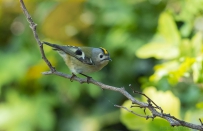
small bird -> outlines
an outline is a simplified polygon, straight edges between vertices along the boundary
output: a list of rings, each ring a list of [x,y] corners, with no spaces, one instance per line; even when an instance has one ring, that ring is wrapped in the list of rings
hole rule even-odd
[[[89,81],[91,78],[91,77],[86,75],[86,74],[98,71],[100,70],[110,62],[108,61],[112,61],[110,57],[110,56],[109,52],[105,49],[101,47],[100,48],[86,47],[80,47],[65,45],[52,44],[47,42],[42,42],[45,44],[49,46],[53,47],[53,50],[57,51],[59,54],[64,60],[66,64],[69,68],[72,73],[71,79],[69,80],[73,81],[71,80],[77,75],[75,74],[80,74],[87,77],[87,83],[89,83]]]

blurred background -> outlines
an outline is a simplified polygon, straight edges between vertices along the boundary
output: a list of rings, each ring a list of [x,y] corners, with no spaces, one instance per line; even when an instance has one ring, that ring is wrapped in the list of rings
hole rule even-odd
[[[106,84],[118,87],[123,87],[134,96],[141,101],[146,102],[145,98],[137,94],[133,94],[129,84],[136,90],[146,94],[160,106],[163,108],[164,112],[186,121],[200,125],[199,118],[203,118],[203,48],[202,44],[203,36],[203,0],[89,0],[24,0],[25,4],[35,23],[38,23],[37,31],[41,40],[59,44],[80,46],[104,47],[109,51],[113,61],[100,71],[90,75],[96,80]],[[191,129],[180,127],[171,128],[167,121],[157,118],[152,121],[134,115],[113,106],[115,104],[126,106],[137,113],[145,115],[143,109],[137,108],[130,108],[131,102],[119,93],[107,90],[102,90],[98,87],[92,84],[81,84],[77,82],[71,82],[67,79],[57,76],[43,76],[41,72],[50,70],[41,58],[41,55],[37,44],[27,21],[22,11],[18,0],[0,0],[0,92],[0,131],[129,131],[136,131],[179,130],[190,131]],[[61,57],[49,47],[45,45],[44,49],[47,57],[56,68],[59,71],[70,74],[69,70],[64,63]]]

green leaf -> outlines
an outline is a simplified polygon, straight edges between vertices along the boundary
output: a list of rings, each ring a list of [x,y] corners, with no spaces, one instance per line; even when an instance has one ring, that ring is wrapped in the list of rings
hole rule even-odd
[[[158,65],[155,66],[155,73],[150,77],[150,81],[158,81],[163,77],[169,75],[169,72],[173,71],[177,69],[178,69],[179,65],[180,64],[176,61],[168,61],[170,62],[166,62],[162,64]]]
[[[186,57],[187,58],[182,58],[182,61],[180,63],[178,68],[170,71],[169,74],[169,80],[172,84],[176,84],[179,80],[180,78],[184,76],[188,77],[189,75],[188,73],[192,67],[192,66],[196,60],[194,58]]]
[[[168,13],[164,12],[165,13],[162,13],[159,19],[158,28],[158,33],[164,38],[166,43],[169,43],[174,45],[178,45],[180,42],[181,38],[179,32],[177,28],[174,20],[172,16]]]
[[[179,48],[181,53],[180,56],[181,57],[187,57],[185,56],[191,57],[192,55],[191,47],[191,43],[190,39],[186,38],[184,39],[182,39],[181,43],[180,48]]]
[[[196,56],[200,55],[202,47],[202,33],[198,32],[200,33],[196,33],[193,37],[191,41],[192,47],[192,51],[194,56]]]
[[[169,13],[162,13],[159,19],[158,27],[158,31],[153,40],[139,49],[136,53],[137,56],[141,58],[147,58],[154,57],[158,59],[173,59],[179,56],[180,52],[179,51],[178,45],[180,44],[181,38],[175,23],[172,17]]]
[[[120,118],[122,123],[126,126],[127,126],[128,129],[133,130],[138,130],[147,131],[147,126],[146,126],[150,121],[143,118],[138,117],[135,115],[121,108],[121,116]],[[144,116],[144,111],[138,108],[130,108],[132,104],[133,103],[129,100],[125,101],[123,105],[121,105],[129,109],[130,110],[131,110],[138,114],[143,114]]]
[[[199,123],[199,119],[198,119],[199,117],[202,121],[203,119],[203,109],[198,109],[200,110],[191,110],[187,111],[185,117],[185,121],[187,121],[193,123]]]
[[[139,49],[137,50],[136,55],[140,58],[148,58],[153,57],[157,59],[173,59],[179,56],[179,49],[175,46],[169,43],[150,43],[148,44],[147,44],[143,46]]]
[[[194,82],[201,83],[203,82],[203,61],[202,56],[198,56],[196,59],[196,61],[193,65],[192,67],[193,73],[193,78]]]
[[[173,127],[169,125],[171,124],[167,123],[169,122],[161,118],[157,118],[153,120],[149,125],[149,130],[147,131],[191,131],[189,128],[185,127],[179,127],[181,126],[177,127]]]
[[[200,102],[196,104],[196,107],[202,109],[203,109],[203,102]]]

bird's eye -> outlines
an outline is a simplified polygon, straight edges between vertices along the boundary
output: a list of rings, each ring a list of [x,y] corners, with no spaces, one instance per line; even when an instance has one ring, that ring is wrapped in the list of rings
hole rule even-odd
[[[100,58],[103,58],[103,55],[100,55]]]
[[[75,53],[77,55],[82,55],[82,51],[78,49]]]

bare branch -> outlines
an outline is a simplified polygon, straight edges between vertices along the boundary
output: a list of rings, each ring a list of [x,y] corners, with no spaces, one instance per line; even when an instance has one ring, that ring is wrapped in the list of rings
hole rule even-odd
[[[55,72],[55,69],[52,65],[48,60],[45,55],[42,42],[40,40],[36,31],[37,24],[35,24],[27,10],[25,5],[23,1],[24,0],[20,0],[21,6],[22,9],[26,17],[29,24],[30,24],[30,28],[32,29],[34,37],[36,40],[40,48],[40,53],[41,51],[42,58],[46,63],[52,72]]]
[[[117,105],[113,105],[116,107],[118,107],[126,110],[138,116],[143,117],[147,119],[149,118],[160,117],[166,120],[170,123],[171,126],[182,126],[187,127],[189,128],[203,131],[203,126],[201,121],[200,119],[201,125],[198,125],[190,123],[180,120],[169,114],[165,114],[161,108],[147,96],[145,94],[135,91],[132,92],[140,94],[144,96],[148,99],[148,103],[146,103],[139,101],[136,99],[131,95],[123,88],[120,88],[103,84],[103,83],[93,80],[95,79],[90,79],[88,82],[93,84],[103,89],[110,90],[121,93],[122,94],[134,104],[139,105],[136,107],[139,107],[144,108],[144,112],[147,108],[151,112],[152,116],[146,116],[140,115],[132,111],[125,107]],[[50,69],[51,70],[47,72],[43,72],[42,74],[47,75],[55,75],[69,79],[71,78],[71,75],[69,75],[56,71],[56,70],[49,61],[46,57],[43,48],[43,44],[39,38],[37,33],[36,30],[37,24],[35,24],[27,10],[23,1],[24,0],[19,0],[21,5],[21,7],[25,15],[27,20],[30,25],[30,27],[33,32],[34,37],[36,40],[40,49],[40,52],[42,56],[42,58],[48,66]],[[82,79],[77,77],[73,77],[72,80],[80,82],[81,84],[83,83],[87,83],[87,81],[86,79]],[[131,106],[134,107],[136,106]],[[159,111],[156,110],[158,109]]]
[[[157,105],[153,100],[150,99],[148,96],[143,93],[134,90],[131,86],[131,85],[129,85],[133,91],[133,93],[137,93],[137,94],[143,95],[144,97],[146,97],[148,100],[147,101],[148,101],[148,104],[154,108],[156,108],[159,109],[163,115],[163,111],[162,108]],[[153,107],[153,105],[152,104],[154,104],[155,106]],[[131,106],[131,107],[135,107],[135,106]],[[151,104],[151,103],[153,103]],[[133,103],[134,104],[134,103]]]

